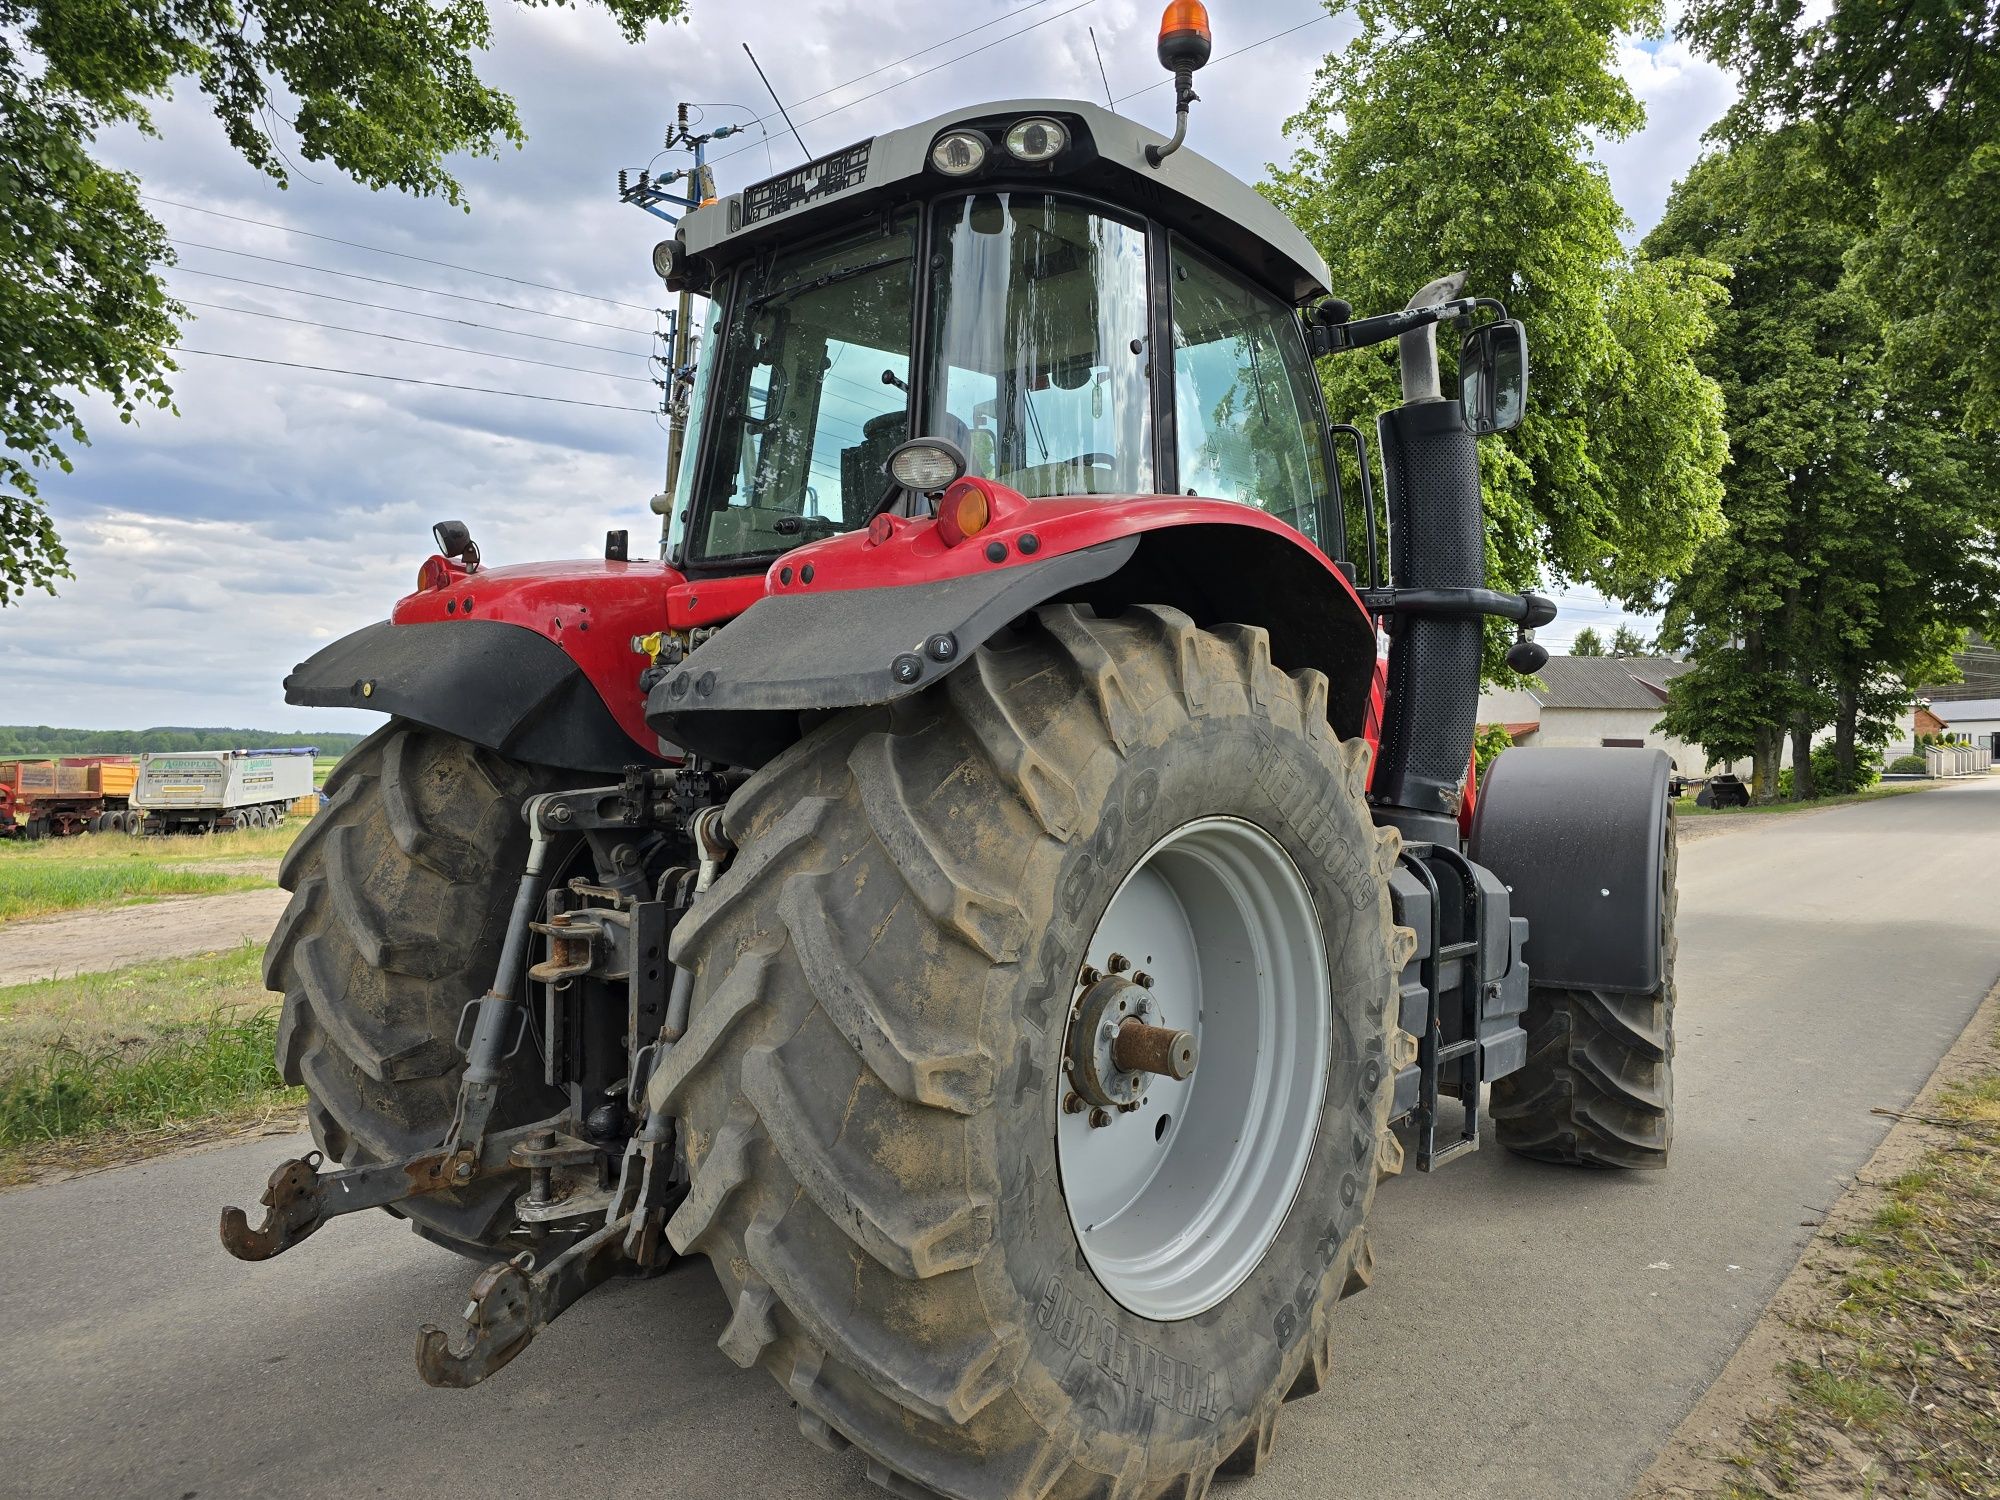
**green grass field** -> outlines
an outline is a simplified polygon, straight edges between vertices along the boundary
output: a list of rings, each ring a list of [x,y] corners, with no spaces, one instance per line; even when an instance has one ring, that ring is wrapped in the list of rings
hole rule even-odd
[[[69,839],[0,842],[0,921],[83,908],[126,905],[174,895],[209,894],[274,885],[276,862],[307,821],[293,817],[278,827],[200,836],[147,837],[118,834],[91,834]]]
[[[292,1110],[303,1093],[284,1087],[275,1069],[276,999],[261,986],[259,947],[248,945],[229,952],[155,962],[108,972],[0,988],[0,1181],[18,1174],[24,1161],[76,1160],[68,1147],[51,1157],[59,1143],[167,1132],[253,1113]]]

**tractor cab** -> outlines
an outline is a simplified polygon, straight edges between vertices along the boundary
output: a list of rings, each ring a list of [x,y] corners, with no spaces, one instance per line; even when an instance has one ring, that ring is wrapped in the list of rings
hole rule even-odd
[[[672,501],[669,561],[692,571],[760,571],[789,547],[865,526],[876,513],[924,507],[923,490],[899,483],[887,460],[913,438],[945,443],[969,472],[1028,497],[1195,495],[1259,506],[1335,554],[1338,522],[1325,502],[1331,458],[1302,308],[1326,297],[1326,268],[1303,234],[1254,190],[1188,150],[1165,154],[1166,137],[1080,101],[1027,100],[965,108],[846,148],[698,209],[662,251],[670,282],[710,298],[693,404],[695,428]]]

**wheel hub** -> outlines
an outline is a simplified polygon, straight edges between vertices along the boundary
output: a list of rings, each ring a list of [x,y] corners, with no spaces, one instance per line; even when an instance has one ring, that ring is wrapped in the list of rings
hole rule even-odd
[[[1254,1272],[1284,1223],[1306,1173],[1319,1123],[1333,1046],[1329,964],[1317,911],[1303,876],[1276,837],[1243,819],[1210,816],[1187,823],[1155,844],[1120,885],[1085,950],[1064,1038],[1064,1087],[1054,1129],[1063,1194],[1084,1260],[1109,1295],[1128,1310],[1160,1322],[1192,1317],[1224,1300]]]
[[[1193,1075],[1199,1048],[1191,1032],[1157,1024],[1160,1012],[1147,988],[1116,972],[1083,984],[1072,1007],[1066,1046],[1066,1071],[1076,1105],[1069,1107],[1129,1112],[1136,1110],[1154,1073],[1182,1081]]]

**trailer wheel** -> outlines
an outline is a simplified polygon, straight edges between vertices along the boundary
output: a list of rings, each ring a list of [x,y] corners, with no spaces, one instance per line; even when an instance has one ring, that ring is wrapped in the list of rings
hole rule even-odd
[[[1387,882],[1398,841],[1372,827],[1363,796],[1368,751],[1328,728],[1324,676],[1274,670],[1262,629],[1199,630],[1179,611],[1143,607],[1113,620],[1063,605],[1023,618],[923,697],[833,719],[753,776],[728,805],[734,864],[676,931],[674,961],[697,971],[689,1032],[653,1080],[652,1099],[682,1117],[691,1188],[667,1226],[676,1249],[707,1255],[734,1308],[719,1346],[741,1366],[763,1365],[797,1402],[804,1433],[826,1447],[859,1446],[873,1478],[899,1493],[961,1497],[1202,1494],[1215,1472],[1256,1472],[1269,1452],[1281,1403],[1326,1379],[1332,1304],[1369,1274],[1362,1227],[1379,1171],[1400,1154],[1386,1133],[1393,976],[1409,935],[1392,928]],[[1160,1038],[1190,1032],[1195,1054],[1188,1078],[1124,1070],[1124,1025],[1136,1014]]]
[[[1530,1052],[1524,1068],[1493,1083],[1491,1111],[1500,1143],[1518,1155],[1554,1163],[1592,1167],[1657,1168],[1667,1164],[1673,1133],[1672,1082],[1677,841],[1675,816],[1665,818],[1659,988],[1646,995],[1534,986],[1524,1020]]]
[[[520,809],[525,796],[556,784],[551,776],[436,732],[395,720],[355,747],[329,778],[327,802],[285,854],[278,882],[294,894],[265,953],[264,983],[285,996],[276,1048],[284,1080],[307,1087],[311,1132],[326,1155],[345,1165],[411,1155],[440,1144],[450,1123],[462,1061],[452,1040],[463,1006],[490,986],[527,841]],[[514,1226],[510,1203],[524,1181],[501,1175],[461,1190],[407,1199],[398,1209],[431,1238],[485,1259]],[[494,1129],[556,1113],[564,1096],[543,1086],[535,1048],[527,1047],[494,1121]]]

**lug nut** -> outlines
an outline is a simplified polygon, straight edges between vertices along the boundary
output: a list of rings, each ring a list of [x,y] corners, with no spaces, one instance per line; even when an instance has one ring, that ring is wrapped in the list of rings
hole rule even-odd
[[[1155,983],[1153,976],[1143,971],[1135,971],[1132,977],[1133,982],[1142,988],[1151,989]]]
[[[1090,1111],[1089,1120],[1089,1125],[1094,1129],[1104,1128],[1112,1123],[1112,1116],[1109,1111],[1101,1107],[1095,1107]]]
[[[1062,1109],[1065,1114],[1074,1114],[1081,1113],[1085,1107],[1083,1099],[1074,1090],[1066,1093],[1062,1103]]]
[[[1121,954],[1113,953],[1107,961],[1107,967],[1111,973],[1117,974],[1125,972],[1131,968],[1131,961]]]
[[[1095,967],[1085,964],[1080,971],[1078,979],[1079,986],[1086,987],[1097,983],[1102,976]]]

